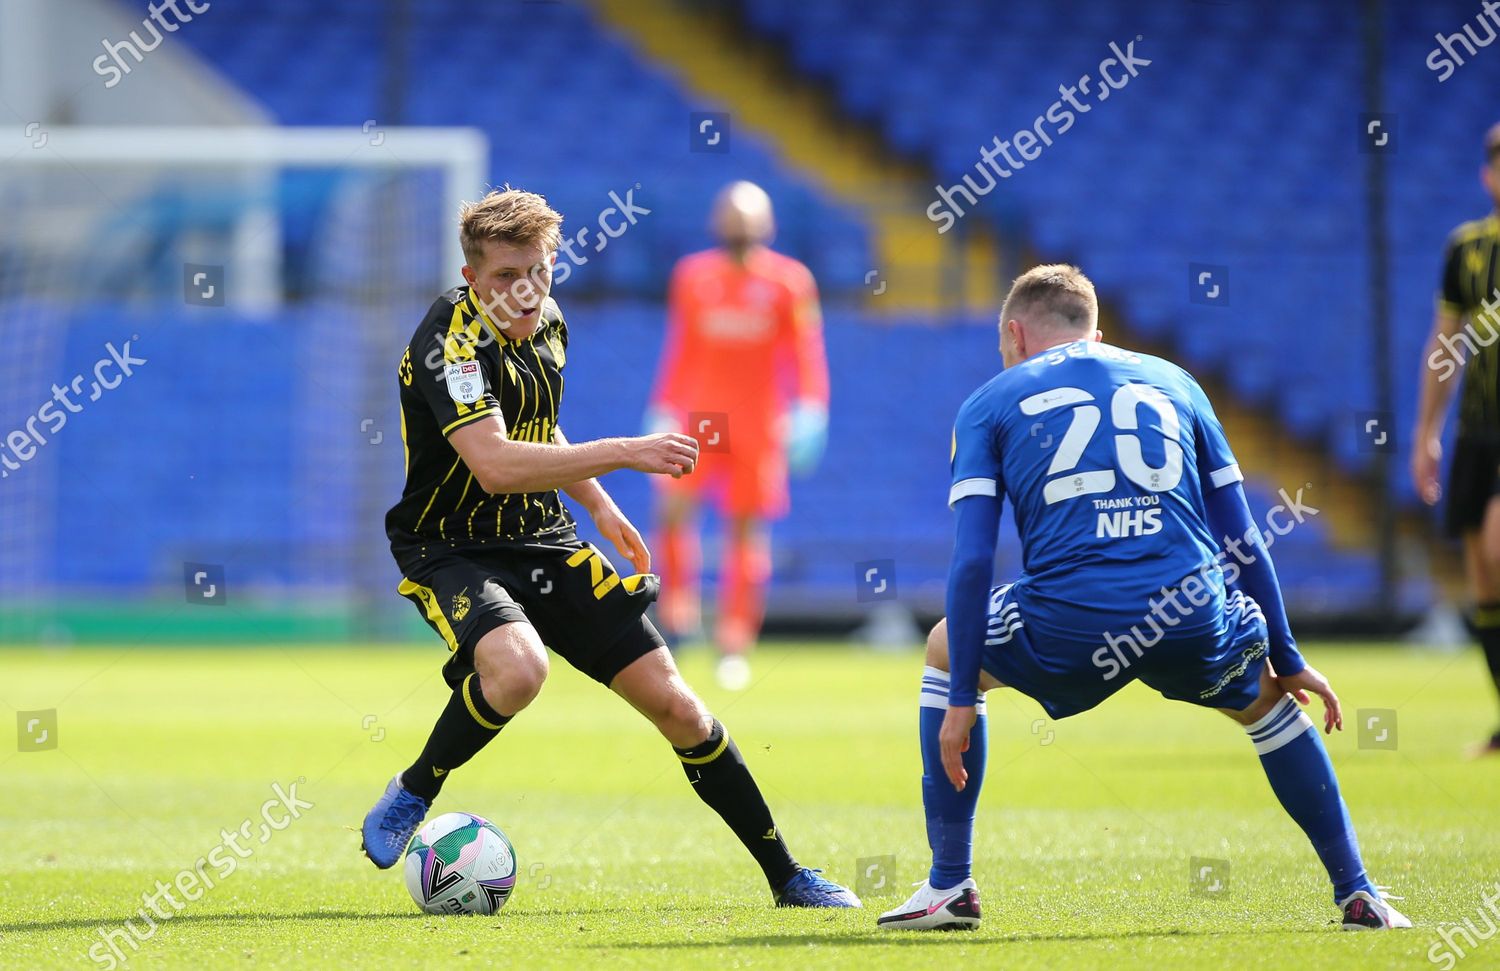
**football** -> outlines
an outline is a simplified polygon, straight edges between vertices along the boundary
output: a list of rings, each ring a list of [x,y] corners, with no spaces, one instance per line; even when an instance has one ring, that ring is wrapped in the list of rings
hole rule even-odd
[[[499,828],[484,818],[463,812],[449,812],[429,820],[415,835],[405,855],[405,882],[414,901],[426,912],[436,914],[494,914],[504,906],[514,888],[517,866],[514,850],[509,840]]]

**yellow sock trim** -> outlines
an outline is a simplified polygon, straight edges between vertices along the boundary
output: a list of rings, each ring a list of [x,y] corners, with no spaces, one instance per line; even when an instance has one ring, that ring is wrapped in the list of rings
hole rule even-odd
[[[489,722],[478,711],[470,693],[470,683],[476,675],[472,673],[465,678],[461,688],[462,694],[469,713],[482,726],[491,730],[498,730],[503,726]]]
[[[700,757],[690,757],[679,754],[681,761],[686,764],[699,765],[708,763],[715,760],[726,750],[729,743],[729,737],[725,729],[718,745],[710,754]]]

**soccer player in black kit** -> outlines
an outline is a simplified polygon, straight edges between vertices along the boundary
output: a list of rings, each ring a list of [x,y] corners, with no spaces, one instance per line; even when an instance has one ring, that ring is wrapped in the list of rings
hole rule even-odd
[[[550,290],[562,218],[537,194],[506,188],[464,206],[460,214],[465,284],[441,295],[419,325],[398,367],[407,486],[385,521],[394,556],[404,575],[398,591],[411,600],[452,652],[442,672],[453,693],[418,758],[393,778],[362,824],[363,851],[380,868],[395,865],[450,773],[470,760],[537,696],[548,673],[547,646],[575,667],[617,693],[650,720],[673,747],[697,795],[724,819],[765,873],[778,906],[859,907],[858,897],[793,859],[737,746],[681,676],[662,639],[643,613],[660,589],[641,536],[595,478],[618,468],[678,476],[692,472],[699,452],[695,439],[674,433],[569,444],[557,423],[570,333]],[[622,578],[601,551],[579,539],[559,489],[588,511],[598,529],[638,572]]]
[[[1484,218],[1462,224],[1451,233],[1446,244],[1431,336],[1424,352],[1420,402],[1412,456],[1413,477],[1422,500],[1436,505],[1443,493],[1438,477],[1443,426],[1460,371],[1463,375],[1463,389],[1458,411],[1458,427],[1447,492],[1446,524],[1449,532],[1462,541],[1466,572],[1474,605],[1470,624],[1484,652],[1492,679],[1500,691],[1500,127],[1499,123],[1487,131],[1481,181],[1497,208]],[[1475,749],[1475,754],[1500,752],[1499,729]]]

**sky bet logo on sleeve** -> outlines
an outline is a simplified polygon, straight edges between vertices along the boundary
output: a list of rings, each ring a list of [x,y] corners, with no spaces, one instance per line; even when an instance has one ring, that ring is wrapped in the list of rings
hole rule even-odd
[[[484,384],[479,363],[471,360],[447,364],[444,372],[450,396],[453,400],[462,404],[472,404],[480,399],[484,392]]]

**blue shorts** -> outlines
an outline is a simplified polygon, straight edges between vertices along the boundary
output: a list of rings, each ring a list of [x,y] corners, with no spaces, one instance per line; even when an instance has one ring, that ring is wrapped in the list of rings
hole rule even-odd
[[[1104,635],[1092,642],[1046,638],[1040,641],[1029,635],[1022,609],[1008,584],[992,589],[982,668],[993,677],[1039,702],[1052,718],[1059,719],[1091,709],[1137,678],[1166,697],[1207,707],[1242,710],[1256,700],[1269,646],[1267,627],[1258,604],[1240,591],[1229,592],[1218,632],[1188,637],[1162,637],[1160,625],[1141,623],[1122,636]]]

